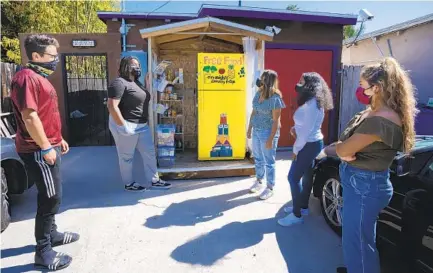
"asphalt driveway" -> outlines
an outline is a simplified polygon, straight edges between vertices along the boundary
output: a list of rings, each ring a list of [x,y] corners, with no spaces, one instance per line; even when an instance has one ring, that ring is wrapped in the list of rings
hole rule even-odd
[[[289,187],[286,177],[290,163],[288,153],[279,153],[277,167],[277,183],[275,196],[267,201],[259,201],[256,195],[249,194],[247,190],[254,178],[230,178],[173,182],[173,189],[166,191],[154,190],[142,193],[131,193],[123,191],[118,170],[116,154],[114,147],[84,147],[73,149],[63,160],[64,196],[57,222],[60,229],[81,233],[81,240],[71,245],[61,246],[57,250],[72,255],[74,259],[72,265],[61,272],[83,273],[88,272],[150,273],[179,272],[207,272],[320,273],[334,273],[336,267],[342,265],[341,240],[328,227],[321,216],[318,200],[310,199],[312,212],[303,225],[287,228],[279,227],[275,220],[284,215],[283,208],[290,200]],[[33,188],[24,194],[13,197],[13,222],[1,236],[1,273],[40,272],[33,268],[34,232],[34,217],[36,209],[36,190]],[[137,181],[145,184],[144,174],[137,172]]]

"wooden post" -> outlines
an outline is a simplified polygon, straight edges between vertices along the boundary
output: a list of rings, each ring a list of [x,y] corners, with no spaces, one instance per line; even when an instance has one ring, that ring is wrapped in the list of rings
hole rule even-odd
[[[148,79],[150,80],[149,87],[149,93],[151,94],[151,98],[152,98],[149,103],[149,119],[148,123],[152,133],[152,137],[155,145],[156,143],[155,132],[156,134],[155,128],[156,120],[154,116],[158,116],[154,114],[154,107],[155,103],[157,100],[157,96],[156,92],[154,95],[153,84],[153,67],[152,54],[153,56],[152,47],[152,37],[149,37],[147,42],[148,46],[148,72],[149,74]]]

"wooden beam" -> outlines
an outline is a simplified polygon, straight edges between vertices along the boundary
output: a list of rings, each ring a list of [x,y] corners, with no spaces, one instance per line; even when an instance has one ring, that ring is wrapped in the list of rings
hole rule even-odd
[[[204,44],[204,46],[210,45],[211,46],[221,47],[226,48],[230,50],[238,50],[240,45],[238,44],[233,43],[207,36],[203,42]]]
[[[158,45],[155,40],[155,38],[151,38],[153,39],[150,39],[151,43],[151,47],[153,52],[155,52],[158,56],[159,54],[159,49]]]
[[[222,40],[236,44],[240,44],[241,45],[243,44],[242,39],[242,37],[240,36],[221,35],[207,35],[215,39]]]
[[[148,90],[150,94],[154,94],[153,91],[153,70],[154,68],[152,64],[152,55],[153,57],[152,46],[153,41],[152,37],[149,37],[148,40],[148,69],[148,73],[147,77],[150,81],[149,90]],[[154,115],[153,111],[148,111],[150,112],[149,117],[149,125],[151,130],[153,143],[155,143],[156,135],[155,124],[157,124],[157,115]],[[156,96],[152,96],[154,100],[151,100],[149,105],[150,109],[153,109],[153,105],[155,104],[157,100]]]
[[[160,50],[167,49],[188,49],[192,48],[191,44],[196,44],[200,45],[200,42],[196,39],[198,38],[190,38],[190,39],[178,41],[176,41],[169,43],[161,44],[160,46]]]
[[[197,23],[189,25],[187,24],[182,26],[176,27],[170,27],[163,29],[141,34],[141,38],[145,39],[149,37],[162,36],[164,35],[178,33],[178,32],[191,31],[197,29],[205,28],[205,27],[209,26],[209,22],[200,22],[202,23]]]
[[[261,50],[263,45],[263,44],[261,40],[257,40],[256,43],[256,50]]]
[[[167,35],[162,36],[158,37],[155,37],[156,43],[161,44],[168,43],[176,41],[185,40],[196,37],[200,36],[196,34],[181,34],[183,35],[177,34],[169,34]]]
[[[209,32],[211,28],[209,27],[211,26],[207,26],[204,30],[203,32]],[[200,41],[204,41],[203,40],[205,36],[204,34],[202,35],[200,35],[199,38]]]
[[[273,37],[266,35],[238,28],[226,25],[215,23],[212,22],[211,25],[212,29],[216,29],[217,30],[226,32],[239,33],[245,36],[249,36],[254,37],[260,40],[268,41],[272,41],[273,39]]]

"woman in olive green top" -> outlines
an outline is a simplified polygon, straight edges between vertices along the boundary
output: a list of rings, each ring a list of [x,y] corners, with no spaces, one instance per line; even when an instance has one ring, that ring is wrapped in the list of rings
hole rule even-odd
[[[387,206],[391,199],[393,191],[392,185],[389,179],[389,168],[393,159],[398,151],[407,152],[412,148],[415,140],[414,119],[417,112],[412,83],[407,74],[393,58],[386,58],[381,63],[365,67],[361,73],[360,85],[364,90],[364,94],[370,98],[371,104],[370,108],[356,115],[349,123],[347,128],[340,137],[340,141],[323,149],[325,155],[338,155],[342,161],[340,165],[340,175],[343,188],[343,207],[342,216],[344,260],[347,268],[338,268],[336,272],[363,273],[380,273],[379,255],[376,246],[376,226],[377,218],[381,210]]]

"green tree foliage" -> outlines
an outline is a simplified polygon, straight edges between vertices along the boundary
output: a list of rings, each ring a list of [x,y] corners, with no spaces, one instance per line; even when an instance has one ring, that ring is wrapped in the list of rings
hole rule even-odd
[[[298,5],[294,4],[289,4],[286,8],[286,10],[299,10],[299,9]]]
[[[21,58],[19,48],[18,33],[106,33],[106,25],[97,16],[96,11],[112,11],[119,10],[120,5],[118,0],[110,0],[106,1],[94,0],[74,0],[52,1],[33,0],[25,1],[1,1],[1,23],[2,27],[1,32],[1,45],[2,61],[8,62],[21,63]]]
[[[359,31],[360,31],[360,35],[364,33],[365,29],[365,27],[364,26],[357,28],[351,25],[345,25],[343,29],[343,33],[344,39],[353,38],[355,38]]]

